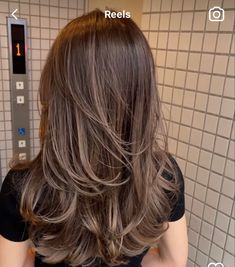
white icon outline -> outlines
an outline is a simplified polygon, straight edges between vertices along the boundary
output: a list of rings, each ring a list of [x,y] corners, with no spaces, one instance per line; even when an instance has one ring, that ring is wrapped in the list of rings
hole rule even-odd
[[[17,81],[16,84],[16,88],[17,90],[21,90],[24,89],[24,82],[22,81]]]
[[[18,19],[15,15],[15,14],[18,10],[19,9],[15,9],[11,14],[16,20]]]
[[[218,6],[215,6],[211,8],[211,10],[210,8],[208,12],[209,16],[209,21],[214,22],[224,21],[225,15],[224,9]],[[215,16],[215,12],[217,14],[218,12],[218,16]],[[222,18],[219,18],[220,17]]]
[[[26,140],[18,140],[18,147],[21,148],[26,147]]]
[[[224,264],[220,262],[214,263],[212,262],[208,264],[208,267],[224,267]]]
[[[17,96],[17,102],[16,100],[17,104],[24,104],[24,96]]]
[[[26,160],[26,153],[19,153],[19,160]]]

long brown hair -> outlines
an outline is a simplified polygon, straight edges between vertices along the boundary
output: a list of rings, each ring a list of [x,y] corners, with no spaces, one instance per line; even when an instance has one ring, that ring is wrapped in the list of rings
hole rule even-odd
[[[36,251],[43,256],[45,262],[54,263],[64,261],[73,266],[89,264],[100,261],[112,266],[126,262],[127,258],[142,253],[147,247],[155,245],[168,226],[167,221],[171,211],[169,192],[176,196],[177,188],[177,181],[173,166],[167,152],[167,141],[162,122],[161,108],[156,83],[153,56],[144,35],[131,18],[112,19],[104,17],[104,13],[97,9],[96,10],[72,20],[59,33],[50,50],[41,75],[39,90],[41,105],[40,137],[41,149],[36,158],[20,167],[28,170],[21,184],[21,212],[25,220],[29,221],[29,235],[36,247]],[[173,177],[170,182],[162,175],[167,170]]]

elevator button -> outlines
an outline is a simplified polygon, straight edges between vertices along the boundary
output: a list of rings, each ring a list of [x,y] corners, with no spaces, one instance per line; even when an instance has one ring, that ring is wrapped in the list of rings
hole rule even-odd
[[[26,129],[24,128],[18,128],[18,132],[19,136],[25,136],[26,134]]]
[[[17,104],[24,104],[24,96],[17,96]]]
[[[19,153],[19,160],[26,160],[26,153]]]
[[[16,89],[24,89],[24,82],[22,81],[17,81],[16,84]]]
[[[22,148],[25,147],[26,147],[26,140],[19,140],[18,143],[18,147]]]

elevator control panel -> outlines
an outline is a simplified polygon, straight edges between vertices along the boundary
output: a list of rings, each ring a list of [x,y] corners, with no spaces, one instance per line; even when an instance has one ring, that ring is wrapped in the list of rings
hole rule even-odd
[[[30,158],[30,139],[29,132],[30,128],[29,119],[29,106],[28,79],[27,56],[27,24],[25,19],[11,17],[7,17],[8,38],[9,56],[9,70],[11,97],[11,105],[13,140],[13,154],[17,156],[20,161],[29,160]]]

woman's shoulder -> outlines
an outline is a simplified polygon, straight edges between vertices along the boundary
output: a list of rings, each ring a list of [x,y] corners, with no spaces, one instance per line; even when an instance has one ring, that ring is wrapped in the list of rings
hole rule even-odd
[[[166,168],[163,170],[162,175],[166,180],[170,181],[174,178],[176,179],[177,183],[183,183],[184,181],[183,175],[180,167],[177,161],[172,154],[168,153],[166,153],[168,161],[167,163],[166,161]],[[171,166],[170,167],[169,162],[171,162]]]
[[[23,181],[23,177],[24,177],[28,170],[28,168],[20,169],[15,168],[11,168],[7,173],[3,181],[1,188],[1,194],[10,194],[15,196],[16,197],[18,190],[19,192],[20,185],[21,185]]]
[[[27,233],[27,226],[22,217],[20,213],[20,185],[25,174],[27,170],[10,169],[5,177],[1,188],[0,195],[0,234],[9,240],[17,242],[26,240],[28,238]]]
[[[184,197],[185,191],[185,187],[184,178],[180,167],[173,155],[169,154],[168,153],[168,157],[172,164],[173,172],[169,173],[169,172],[164,170],[162,176],[169,181],[170,181],[174,184],[177,185],[178,190],[176,195],[173,194],[173,197],[170,197],[173,205],[172,204],[172,209],[171,214],[169,220],[171,222],[178,220],[184,215],[185,211],[185,195]],[[169,196],[172,196],[171,192],[170,192]]]

